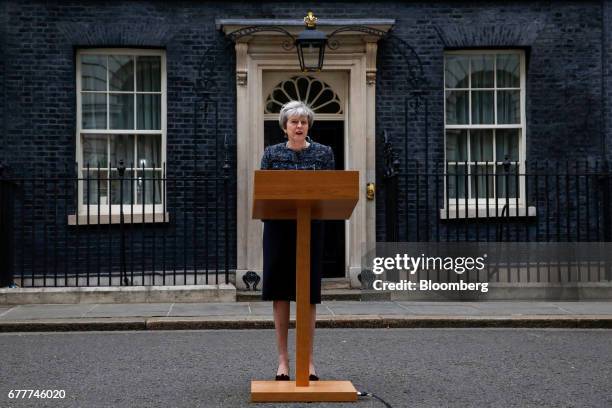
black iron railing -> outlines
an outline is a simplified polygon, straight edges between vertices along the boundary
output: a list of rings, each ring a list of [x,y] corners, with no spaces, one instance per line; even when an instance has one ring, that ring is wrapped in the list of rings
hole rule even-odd
[[[403,172],[397,169],[398,163],[389,167],[384,176],[384,197],[386,205],[385,236],[387,242],[437,242],[454,241],[505,242],[612,242],[610,194],[611,188],[611,178],[606,168],[599,163],[586,161],[555,163],[548,162],[536,163],[487,162],[477,163],[460,162],[452,163],[429,163],[427,170],[422,162],[413,161],[406,163]]]
[[[609,244],[612,240],[610,193],[612,189],[611,179],[606,167],[597,162],[523,163],[430,163],[427,170],[423,162],[413,161],[406,163],[403,170],[399,171],[399,162],[390,155],[386,155],[387,163],[384,179],[385,221],[385,238],[386,242],[430,243],[428,248],[434,252],[446,243],[463,245],[470,248],[470,243],[483,243],[479,247],[494,252],[486,276],[466,274],[467,280],[511,283],[582,282],[612,281],[612,263]]]
[[[115,168],[83,167],[74,175],[17,177],[4,175],[0,180],[1,187],[0,232],[2,241],[3,275],[11,278],[23,287],[64,286],[177,285],[228,283],[232,260],[231,198],[228,166],[221,175],[200,173],[188,176],[167,175],[165,170],[128,169],[120,162]]]

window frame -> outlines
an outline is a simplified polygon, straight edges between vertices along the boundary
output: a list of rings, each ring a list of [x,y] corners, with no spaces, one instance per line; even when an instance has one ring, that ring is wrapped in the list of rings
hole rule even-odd
[[[525,173],[526,149],[526,76],[525,51],[521,49],[465,49],[463,50],[445,50],[443,58],[443,90],[444,106],[443,110],[444,126],[444,167],[446,175],[444,182],[444,198],[445,208],[440,210],[442,218],[455,218],[457,209],[463,209],[465,216],[460,218],[482,217],[489,207],[489,216],[495,217],[496,207],[500,211],[505,204],[509,204],[509,215],[530,215],[532,210],[526,211],[526,196],[524,176],[519,176]],[[494,196],[490,198],[471,198],[471,174],[470,167],[476,165],[486,165],[486,162],[467,161],[468,170],[467,197],[457,198],[448,196],[449,189],[447,186],[448,176],[447,147],[447,130],[493,130],[493,150],[494,156],[497,147],[495,138],[497,129],[518,129],[520,133],[518,144],[518,164],[519,182],[518,189],[519,197],[498,197],[496,190]],[[446,66],[447,56],[458,55],[462,56],[485,55],[498,55],[500,54],[513,54],[519,56],[519,104],[520,124],[497,124],[497,90],[511,89],[516,90],[516,88],[497,88],[497,72],[495,64],[493,69],[494,77],[494,83],[492,88],[474,88],[478,90],[493,90],[494,124],[472,124],[472,89],[471,67],[468,76],[468,88],[447,88],[446,79]],[[469,92],[469,124],[458,124],[448,125],[446,108],[447,104],[447,93],[451,90],[463,90]],[[497,161],[488,162],[489,166],[495,167],[504,163],[496,157]],[[469,155],[471,135],[466,142],[466,148]],[[515,177],[516,172],[511,172],[509,177]],[[496,184],[495,175],[493,182],[494,190]],[[478,215],[474,210],[479,207]],[[460,165],[466,162],[455,162]],[[458,177],[465,177],[461,173]]]
[[[76,149],[75,157],[78,165],[77,172],[79,178],[78,185],[78,216],[89,215],[112,215],[119,214],[122,206],[125,214],[127,214],[126,223],[130,221],[130,214],[164,214],[166,206],[166,183],[164,182],[166,157],[167,123],[167,82],[166,53],[164,49],[128,48],[87,48],[77,50],[76,57]],[[83,55],[108,55],[151,56],[160,56],[160,111],[160,130],[138,130],[136,120],[134,122],[134,129],[109,129],[109,112],[110,98],[107,98],[107,107],[106,111],[107,123],[106,129],[82,129],[82,76],[81,63]],[[160,148],[161,162],[158,167],[145,167],[145,171],[161,172],[160,204],[111,204],[109,199],[106,204],[85,204],[83,194],[86,187],[87,167],[83,162],[83,152],[82,137],[87,134],[115,135],[120,134],[134,135],[134,145],[138,144],[136,135],[161,135],[161,144]],[[107,69],[107,89],[103,92],[108,95],[113,94],[139,94],[135,85],[133,91],[109,91],[108,66]],[[110,167],[110,159],[107,167],[99,169],[107,172],[107,177],[102,179],[109,178],[112,172],[116,171],[116,167]],[[95,183],[97,178],[92,176],[91,183]],[[90,171],[97,170],[97,167],[90,167]],[[136,75],[136,67],[134,67],[134,75]],[[131,170],[133,168],[127,168],[126,172]]]

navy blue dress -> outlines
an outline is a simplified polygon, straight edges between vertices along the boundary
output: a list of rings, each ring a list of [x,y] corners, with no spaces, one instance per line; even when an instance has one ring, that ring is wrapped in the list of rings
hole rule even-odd
[[[263,247],[263,281],[262,300],[296,300],[296,220],[270,220],[264,222]],[[287,148],[285,142],[267,147],[262,158],[261,165],[261,170],[333,170],[335,166],[333,153],[330,147],[312,141],[309,147],[297,152]],[[321,303],[321,286],[322,258],[324,246],[324,229],[321,221],[312,221],[311,228],[311,241],[310,304],[316,304]]]

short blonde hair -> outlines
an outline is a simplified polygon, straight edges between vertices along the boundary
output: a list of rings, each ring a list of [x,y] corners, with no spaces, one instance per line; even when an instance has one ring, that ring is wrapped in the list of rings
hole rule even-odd
[[[290,101],[283,105],[280,111],[279,116],[279,124],[282,130],[286,130],[286,125],[289,117],[298,116],[302,117],[303,116],[307,117],[309,128],[311,127],[314,122],[314,113],[310,107],[301,101]]]

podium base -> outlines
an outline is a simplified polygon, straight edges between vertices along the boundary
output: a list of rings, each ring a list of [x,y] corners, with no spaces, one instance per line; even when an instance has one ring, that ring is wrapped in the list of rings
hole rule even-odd
[[[301,387],[297,387],[295,381],[251,381],[251,402],[352,402],[357,401],[357,391],[350,381],[310,381],[309,386]]]

